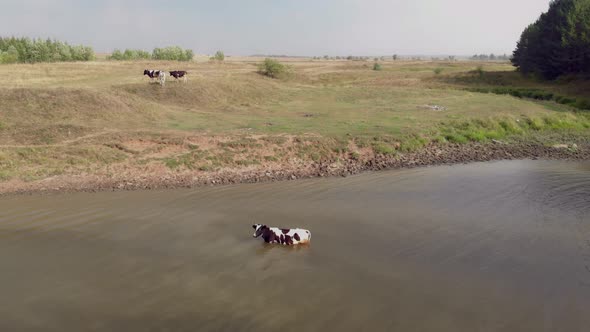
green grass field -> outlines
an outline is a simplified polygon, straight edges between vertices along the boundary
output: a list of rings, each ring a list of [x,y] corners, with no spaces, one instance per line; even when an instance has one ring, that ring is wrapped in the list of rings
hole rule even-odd
[[[271,79],[256,73],[258,58],[231,58],[224,63],[200,62],[110,62],[1,65],[0,76],[6,78],[0,84],[0,180],[37,180],[57,175],[100,174],[130,170],[145,172],[206,172],[228,168],[251,167],[289,162],[354,157],[375,153],[394,154],[415,150],[431,142],[463,142],[502,139],[542,132],[564,132],[587,135],[590,127],[588,112],[575,112],[573,107],[554,102],[467,91],[471,88],[506,86],[541,89],[573,98],[590,95],[590,83],[575,81],[543,82],[522,78],[507,63],[443,62],[382,62],[382,71],[373,71],[373,62],[286,60],[292,70],[286,79]],[[186,84],[169,79],[164,87],[151,83],[141,72],[146,69],[189,70],[189,80]],[[474,71],[482,65],[483,74]],[[445,107],[435,111],[435,105]]]

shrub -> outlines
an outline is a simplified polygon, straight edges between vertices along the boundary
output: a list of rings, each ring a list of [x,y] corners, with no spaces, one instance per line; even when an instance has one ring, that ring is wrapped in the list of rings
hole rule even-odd
[[[519,98],[523,97],[521,93],[521,91],[515,89],[511,89],[508,91],[508,95],[509,94],[512,96]]]
[[[73,61],[90,61],[95,59],[95,56],[93,51],[92,48],[80,45],[76,46],[71,47],[71,57]]]
[[[288,70],[288,67],[274,59],[266,58],[263,63],[259,65],[259,73],[266,76],[273,78],[279,78],[287,74]]]
[[[377,71],[381,71],[382,70],[382,66],[378,63],[375,63],[373,67],[373,70]]]
[[[570,105],[576,103],[576,99],[574,98],[570,98],[561,96],[556,99],[556,100],[558,103],[566,105]]]
[[[142,50],[137,50],[127,49],[123,52],[117,49],[115,49],[111,55],[106,58],[109,60],[114,60],[118,61],[127,60],[127,61],[132,60],[141,60],[150,59],[151,57],[150,53],[146,51]]]
[[[221,51],[217,51],[213,58],[215,60],[220,61],[224,61],[225,57],[224,53]]]
[[[483,67],[484,66],[480,65],[476,67],[475,73],[477,73],[481,78],[484,74],[484,72]]]
[[[194,56],[194,52],[190,49],[185,50],[178,46],[171,46],[173,47],[159,48],[155,48],[152,53],[152,59],[157,60],[162,60],[183,61],[191,61]]]
[[[579,100],[574,103],[574,107],[575,107],[582,110],[590,110],[590,101],[588,100]]]
[[[434,71],[435,75],[438,75],[442,73],[444,69],[439,67],[437,68],[435,68]]]
[[[119,61],[124,59],[123,54],[119,49],[115,49],[110,56],[107,57],[107,60],[115,60]]]
[[[582,110],[590,110],[590,100],[572,98],[558,95],[538,89],[533,89],[505,87],[495,87],[493,88],[468,88],[467,91],[482,93],[491,93],[503,95],[510,95],[519,98],[529,98],[539,100],[555,101],[557,103],[570,106]]]

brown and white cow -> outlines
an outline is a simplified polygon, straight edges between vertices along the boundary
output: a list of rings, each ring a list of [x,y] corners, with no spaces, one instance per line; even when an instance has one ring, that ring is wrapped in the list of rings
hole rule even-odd
[[[252,237],[256,238],[262,236],[263,240],[267,243],[275,243],[285,245],[306,244],[310,242],[311,238],[311,234],[309,230],[301,229],[298,228],[294,229],[283,229],[275,227],[269,227],[265,225],[255,224],[251,226],[256,230]]]

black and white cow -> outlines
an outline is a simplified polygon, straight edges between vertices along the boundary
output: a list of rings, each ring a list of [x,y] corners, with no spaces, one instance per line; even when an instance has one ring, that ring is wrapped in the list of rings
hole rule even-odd
[[[144,77],[146,75],[152,80],[158,77],[159,77],[160,70],[151,70],[145,69],[143,73]]]
[[[180,78],[183,78],[183,81],[186,82],[187,80],[187,74],[189,74],[185,71],[170,71],[169,74],[177,80]]]
[[[311,234],[309,230],[301,229],[298,228],[294,229],[284,229],[273,227],[269,227],[265,225],[255,224],[251,226],[256,230],[252,237],[256,238],[262,236],[263,240],[267,243],[275,243],[285,245],[306,244],[310,242],[311,238]]]
[[[147,75],[150,79],[152,82],[155,78],[156,79],[159,81],[160,85],[163,85],[164,84],[166,79],[166,75],[164,71],[156,70],[151,70],[145,69],[144,71],[144,75]]]

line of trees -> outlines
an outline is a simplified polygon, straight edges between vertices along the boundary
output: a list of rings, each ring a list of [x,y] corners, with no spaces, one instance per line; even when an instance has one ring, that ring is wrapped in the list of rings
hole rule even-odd
[[[369,56],[354,56],[350,55],[346,57],[342,56],[331,56],[325,55],[323,57],[317,56],[315,56],[311,59],[318,60],[339,60],[360,61],[367,61],[371,59]],[[381,57],[373,58],[383,61],[384,61],[389,58],[388,57],[382,56]],[[394,61],[398,59],[398,55],[393,55],[392,58]]]
[[[184,61],[188,61],[192,60],[194,56],[194,52],[189,49],[184,50],[178,46],[171,46],[173,47],[159,48],[155,48],[152,53],[152,59],[157,60],[169,60]]]
[[[91,47],[80,45],[69,45],[68,43],[49,39],[33,39],[25,37],[21,38],[12,37],[7,38],[0,37],[0,63],[26,63],[49,62],[80,61],[90,61],[95,59],[95,55],[94,51]]]
[[[477,54],[473,56],[470,58],[471,60],[488,61],[505,61],[510,60],[509,56],[505,54],[501,55],[496,55],[492,53],[493,54],[486,55],[488,54]]]
[[[555,0],[550,3],[549,11],[541,15],[536,22],[528,26],[523,32],[512,57],[512,63],[521,72],[525,74],[537,74],[548,79],[553,79],[565,74],[590,74],[590,0]]]
[[[151,54],[145,50],[127,49],[122,52],[116,48],[113,52],[107,59],[120,61],[125,60],[143,60],[147,59],[160,60],[183,61],[191,61],[194,56],[194,52],[189,49],[183,49],[178,46],[170,46],[172,47],[160,48],[155,48]]]
[[[125,49],[122,53],[119,49],[115,49],[110,56],[107,57],[108,60],[115,60],[119,61],[128,60],[134,60],[151,59],[151,55],[149,52],[142,50]]]

